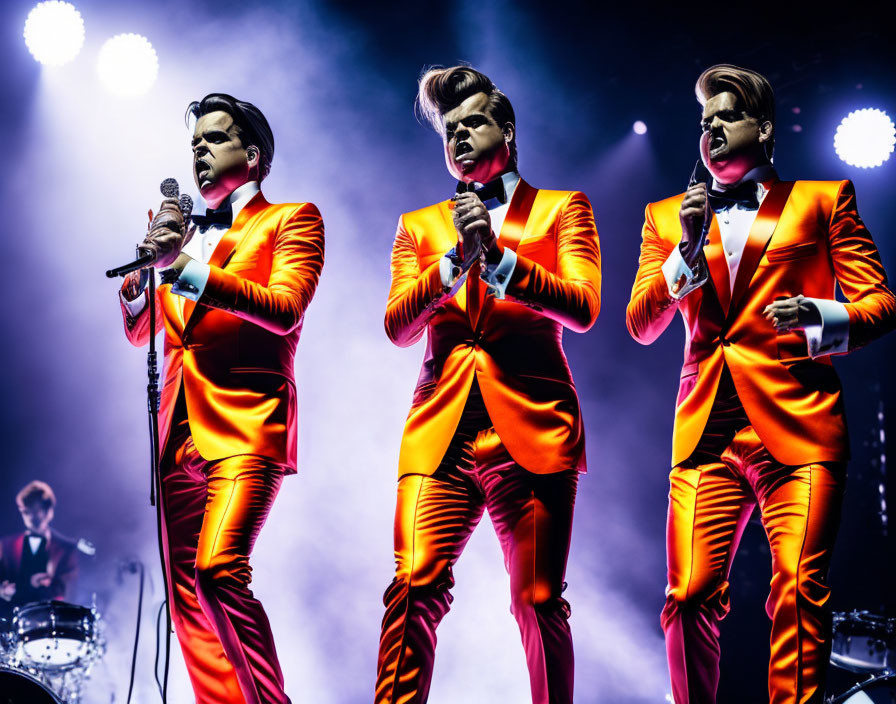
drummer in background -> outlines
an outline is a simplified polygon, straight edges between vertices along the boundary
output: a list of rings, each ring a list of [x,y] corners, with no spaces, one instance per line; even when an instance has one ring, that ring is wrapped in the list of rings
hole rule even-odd
[[[25,527],[25,532],[0,538],[0,615],[11,613],[14,608],[28,603],[56,599],[64,599],[67,591],[77,575],[77,553],[76,544],[50,528],[56,503],[54,492],[47,483],[36,480],[26,485],[16,496],[16,502]]]

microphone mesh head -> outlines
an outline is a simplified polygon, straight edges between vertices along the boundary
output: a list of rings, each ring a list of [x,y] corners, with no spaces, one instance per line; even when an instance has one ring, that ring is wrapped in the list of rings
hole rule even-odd
[[[179,194],[179,185],[175,178],[167,178],[160,184],[160,190],[163,196],[167,198],[177,198]]]
[[[190,195],[186,194],[181,194],[179,200],[179,206],[184,216],[185,222],[189,221],[194,205],[193,201]],[[189,222],[186,223],[189,225]]]

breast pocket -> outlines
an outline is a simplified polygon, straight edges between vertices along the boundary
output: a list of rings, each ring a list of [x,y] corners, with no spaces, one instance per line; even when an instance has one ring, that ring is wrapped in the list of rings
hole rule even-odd
[[[815,240],[806,242],[799,242],[769,249],[766,252],[766,256],[769,262],[773,264],[795,260],[811,256],[816,254],[818,250],[818,242]]]

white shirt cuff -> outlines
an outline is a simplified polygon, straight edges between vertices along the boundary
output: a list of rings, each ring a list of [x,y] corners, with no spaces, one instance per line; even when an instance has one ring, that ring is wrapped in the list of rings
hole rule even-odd
[[[703,285],[707,277],[701,277],[685,263],[678,246],[675,246],[661,268],[666,281],[669,294],[673,299],[678,300],[684,298],[687,294]],[[672,291],[674,287],[683,276],[685,277],[685,284],[676,292]]]
[[[204,290],[208,280],[210,272],[210,268],[208,264],[204,264],[196,260],[189,261],[180,274],[178,278],[172,285],[171,292],[197,302]]]
[[[120,291],[119,294],[121,301],[131,318],[137,318],[147,305],[147,297],[145,289],[144,290],[139,297],[131,301],[127,300]]]
[[[505,248],[502,258],[497,264],[487,264],[484,268],[482,272],[481,278],[494,295],[496,299],[504,299],[506,288],[514,271],[517,260],[517,255],[515,251],[509,248]]]
[[[847,353],[848,349],[849,337],[849,317],[848,312],[844,304],[836,300],[824,299],[807,298],[803,300],[814,305],[821,318],[821,323],[804,327],[804,331],[807,341],[809,355],[813,358],[826,355]]]

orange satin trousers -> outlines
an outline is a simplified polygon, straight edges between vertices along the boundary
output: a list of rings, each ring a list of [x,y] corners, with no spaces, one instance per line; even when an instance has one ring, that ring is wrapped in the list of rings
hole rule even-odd
[[[436,629],[452,603],[453,567],[486,508],[499,539],[510,578],[511,610],[520,628],[534,704],[572,704],[574,663],[568,604],[562,597],[578,475],[575,470],[539,475],[528,472],[513,461],[492,427],[475,383],[460,424],[441,464],[432,476],[407,474],[399,480],[395,524],[396,576],[383,597],[386,610],[382,625],[375,698],[377,704],[418,704],[428,701],[436,643]]]
[[[175,420],[162,469],[163,538],[169,574],[169,595],[173,622],[198,704],[285,704],[290,702],[283,689],[283,680],[267,615],[250,590],[251,574],[249,556],[279,489],[284,474],[281,468],[258,456],[242,455],[211,462],[202,459],[193,444],[183,405],[179,399]]]
[[[832,463],[786,466],[776,462],[764,447],[745,415],[726,369],[707,427],[694,455],[671,471],[667,532],[668,587],[662,616],[675,704],[715,704],[719,678],[719,624],[730,609],[728,574],[742,533],[757,503],[770,546],[773,576],[766,611],[772,622],[768,689],[770,704],[820,704],[823,698],[830,648],[830,626],[828,572],[838,526],[845,482],[845,464]]]

